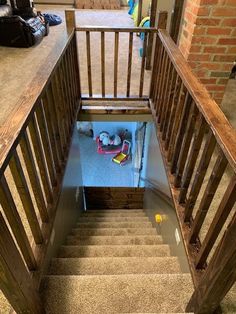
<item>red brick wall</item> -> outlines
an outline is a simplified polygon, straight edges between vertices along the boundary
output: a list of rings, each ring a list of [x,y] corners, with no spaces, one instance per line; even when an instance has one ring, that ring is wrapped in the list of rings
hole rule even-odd
[[[236,0],[186,0],[186,5],[183,18],[183,26],[179,41],[179,47],[195,73],[201,81],[205,85],[212,96],[219,104],[221,103],[230,72],[236,59]]]

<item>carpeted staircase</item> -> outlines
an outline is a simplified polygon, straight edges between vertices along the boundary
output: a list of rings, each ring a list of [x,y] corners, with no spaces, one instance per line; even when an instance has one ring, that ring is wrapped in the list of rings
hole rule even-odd
[[[58,257],[52,261],[48,276],[43,279],[42,294],[47,313],[58,314],[91,313],[179,313],[184,311],[193,290],[191,276],[187,273],[182,273],[177,257],[170,255],[170,249],[168,245],[163,243],[162,237],[157,235],[156,229],[152,225],[144,211],[140,210],[90,210],[84,213],[80,218],[77,226],[68,237],[66,245],[62,246]]]

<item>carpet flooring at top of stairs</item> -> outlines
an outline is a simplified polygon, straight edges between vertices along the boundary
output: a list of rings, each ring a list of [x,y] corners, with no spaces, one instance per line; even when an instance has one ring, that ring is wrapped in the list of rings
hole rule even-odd
[[[98,211],[89,211],[83,214],[67,239],[66,245],[61,247],[58,257],[53,259],[48,274],[43,280],[41,291],[47,313],[55,314],[60,313],[70,314],[79,313],[183,313],[193,290],[192,282],[190,274],[181,272],[181,268],[177,257],[171,256],[169,246],[163,243],[162,237],[158,235],[148,218],[142,210],[103,210]]]

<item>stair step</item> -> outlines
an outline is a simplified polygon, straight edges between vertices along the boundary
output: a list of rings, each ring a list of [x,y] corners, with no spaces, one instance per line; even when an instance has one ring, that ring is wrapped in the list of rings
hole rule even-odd
[[[52,261],[49,273],[53,275],[102,275],[135,274],[139,274],[178,273],[181,271],[179,262],[177,257],[96,257],[92,258],[56,258]]]
[[[83,213],[83,217],[147,217],[146,213],[144,211],[136,212],[131,212],[131,210],[130,210],[126,212],[122,212],[110,211],[106,210],[108,211],[94,211],[96,212],[90,211]]]
[[[163,245],[141,245],[137,246],[123,245],[106,245],[102,246],[102,245],[98,246],[94,245],[88,246],[62,246],[59,252],[59,257],[71,258],[78,257],[84,258],[87,257],[140,257],[144,256],[148,257],[163,256],[170,256],[170,249],[168,245],[161,244]]]
[[[89,223],[100,222],[104,223],[109,222],[148,222],[150,221],[148,217],[147,216],[139,217],[134,216],[134,217],[114,217],[115,216],[107,217],[97,217],[95,216],[91,217],[86,216],[83,216],[79,217],[79,223],[82,222],[82,223],[86,222]]]
[[[76,236],[68,236],[67,239],[67,244],[72,245],[146,245],[161,244],[163,243],[162,238],[163,237],[155,235],[129,236],[96,236],[84,237],[78,236],[74,235]]]
[[[77,228],[87,228],[85,229],[92,228],[148,228],[148,227],[152,228],[152,224],[149,220],[148,222],[105,222],[87,223],[77,223]]]
[[[42,288],[43,303],[47,313],[84,313],[119,313],[172,312],[184,312],[187,303],[193,291],[191,276],[188,274],[141,274],[137,275],[108,275],[86,276],[48,276],[44,278]]]
[[[93,228],[89,229],[82,228],[84,229],[78,229],[76,228],[72,230],[72,234],[74,235],[81,236],[108,236],[108,235],[112,236],[139,235],[157,235],[157,232],[155,228],[101,228],[97,229]]]
[[[144,210],[142,209],[96,209],[98,210],[94,209],[90,209],[84,212],[87,213],[144,213]]]

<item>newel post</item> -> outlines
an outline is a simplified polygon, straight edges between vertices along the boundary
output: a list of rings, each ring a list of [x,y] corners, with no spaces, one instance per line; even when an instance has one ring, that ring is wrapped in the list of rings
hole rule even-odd
[[[159,49],[161,44],[158,33],[155,33],[155,37],[153,41],[153,45],[155,42],[155,47],[153,51],[153,60],[152,71],[150,89],[149,94],[149,98],[152,99],[154,87],[156,85],[158,77],[157,73],[158,69],[157,70],[158,59]],[[168,13],[167,11],[158,11],[157,18],[157,28],[160,29],[166,29]]]
[[[76,25],[76,21],[75,10],[73,9],[68,9],[70,10],[65,10],[65,13],[66,25],[68,33],[70,33],[75,29]]]
[[[215,313],[222,300],[236,281],[236,248],[235,244],[236,234],[236,213],[235,213],[224,234],[203,276],[191,298],[188,305],[187,304],[186,312],[193,312],[196,314],[206,314]],[[236,175],[234,175],[231,180],[230,184],[223,199],[222,204],[228,208],[232,209],[236,200]]]

